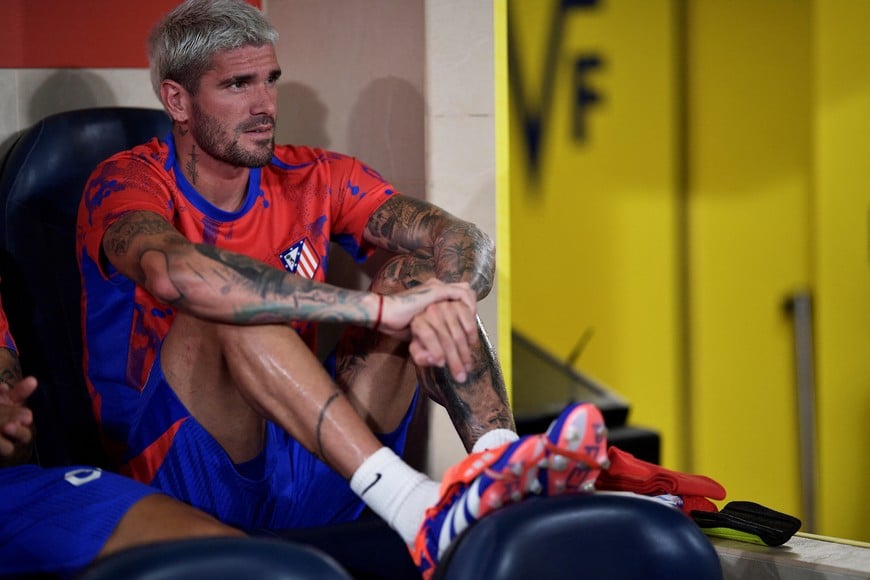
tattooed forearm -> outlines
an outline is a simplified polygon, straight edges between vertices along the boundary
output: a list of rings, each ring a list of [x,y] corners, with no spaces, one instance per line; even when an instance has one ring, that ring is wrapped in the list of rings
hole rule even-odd
[[[431,367],[419,369],[418,377],[426,393],[435,401],[445,407],[466,449],[470,451],[477,439],[485,433],[493,429],[500,428],[515,430],[515,424],[509,405],[503,376],[496,360],[495,353],[479,321],[480,345],[474,353],[473,369],[464,383],[457,382],[446,368]]]
[[[323,446],[322,437],[322,430],[323,424],[327,411],[330,406],[341,394],[339,391],[335,391],[327,400],[324,404],[318,417],[315,432],[316,442],[318,450],[318,458],[322,461],[327,462]]]
[[[202,243],[193,244],[158,214],[149,212],[134,212],[118,219],[106,232],[103,243],[105,257],[120,271],[141,285],[161,301],[209,320],[245,324],[281,323],[299,320],[348,322],[357,323],[369,321],[371,309],[364,305],[363,300],[369,294],[320,283],[296,276],[245,255]]]
[[[244,255],[232,253],[206,244],[198,244],[194,247],[201,254],[228,268],[236,274],[235,281],[243,283],[262,298],[266,298],[291,293],[295,291],[307,291],[311,290],[311,283],[301,278],[296,284],[289,284],[285,273],[266,264],[252,259]],[[227,284],[231,284],[233,280],[224,278]],[[224,289],[222,293],[228,293],[230,289]]]
[[[295,320],[317,320],[323,322],[353,322],[366,321],[369,315],[360,299],[362,293],[323,284],[292,275],[251,258],[205,244],[198,244],[194,246],[196,252],[208,258],[207,262],[194,265],[190,259],[187,266],[178,276],[171,269],[169,276],[180,295],[191,298],[191,292],[185,290],[184,277],[194,274],[201,285],[214,288],[220,295],[232,297],[233,322],[245,324],[250,323],[288,322]]]
[[[479,298],[485,297],[491,289],[495,272],[494,245],[489,237],[473,224],[458,219],[437,207],[422,201],[406,196],[398,196],[383,204],[370,219],[366,231],[367,239],[380,246],[394,252],[411,254],[423,258],[434,257],[437,277],[445,282],[468,281],[477,292]]]

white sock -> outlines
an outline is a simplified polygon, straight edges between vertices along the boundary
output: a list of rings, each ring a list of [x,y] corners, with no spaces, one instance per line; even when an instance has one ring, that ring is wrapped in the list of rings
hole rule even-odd
[[[481,436],[474,444],[471,453],[475,453],[498,447],[506,443],[510,443],[520,439],[517,433],[508,429],[500,428],[489,431]]]
[[[350,487],[371,509],[397,531],[406,543],[412,545],[421,526],[427,509],[438,501],[439,484],[409,466],[389,448],[382,447],[363,462],[351,478]]]

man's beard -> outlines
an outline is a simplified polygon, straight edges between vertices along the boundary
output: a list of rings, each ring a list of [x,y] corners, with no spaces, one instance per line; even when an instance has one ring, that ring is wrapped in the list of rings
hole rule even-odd
[[[235,166],[254,168],[266,166],[271,160],[274,150],[274,130],[267,143],[259,146],[253,152],[242,148],[238,139],[240,134],[250,128],[268,123],[274,127],[274,121],[271,117],[263,116],[251,120],[236,128],[232,138],[227,137],[227,132],[217,117],[212,117],[194,104],[193,108],[194,120],[192,124],[191,131],[196,142],[204,152],[214,158]]]

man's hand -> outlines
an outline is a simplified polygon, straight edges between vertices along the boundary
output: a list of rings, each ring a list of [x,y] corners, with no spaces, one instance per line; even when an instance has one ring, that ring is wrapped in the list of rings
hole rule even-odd
[[[457,381],[464,382],[473,363],[472,348],[476,346],[479,340],[476,316],[477,312],[476,294],[467,282],[448,284],[433,278],[424,283],[399,293],[383,296],[383,310],[378,330],[393,337],[410,341],[409,351],[417,366],[446,366]]]
[[[25,401],[35,391],[37,384],[36,378],[26,377],[12,386],[5,383],[0,383],[0,464],[8,464],[26,461],[30,457],[33,435],[33,418],[31,410],[24,406]]]
[[[412,339],[409,346],[409,353],[417,366],[447,367],[455,380],[460,383],[464,383],[473,366],[473,349],[479,341],[476,319],[465,303],[457,301],[445,301],[429,305],[424,312],[413,319],[411,325]],[[469,318],[472,328],[468,330]]]

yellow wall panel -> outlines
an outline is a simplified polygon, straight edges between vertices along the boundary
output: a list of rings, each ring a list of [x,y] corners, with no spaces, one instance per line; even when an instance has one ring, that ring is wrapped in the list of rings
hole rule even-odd
[[[870,541],[870,455],[864,449],[870,440],[870,177],[870,2],[857,0],[711,0],[638,2],[609,0],[559,13],[557,1],[508,0],[512,49],[510,142],[512,315],[514,326],[558,357],[566,357],[585,330],[595,331],[577,366],[630,400],[633,422],[658,428],[663,435],[664,465],[711,476],[727,487],[727,500],[751,500],[803,518],[817,533]],[[783,306],[790,296],[808,289],[814,300],[818,456],[815,513],[803,513],[794,322]],[[586,139],[576,139],[577,89],[574,65],[580,57],[600,57],[600,65],[585,72],[584,84],[602,98],[582,110]],[[541,129],[537,173],[529,160],[529,127]]]
[[[511,40],[517,53],[512,82],[511,159],[512,315],[514,326],[558,357],[566,357],[586,330],[594,333],[576,366],[605,383],[631,402],[632,422],[659,429],[663,434],[664,460],[672,465],[677,452],[677,413],[674,392],[678,388],[676,335],[674,206],[673,39],[671,3],[664,0],[637,2],[608,0],[591,7],[560,8],[561,2],[533,0],[510,0]],[[601,100],[578,110],[575,66],[583,58],[600,59],[600,65],[587,69],[582,80]],[[530,167],[524,122],[538,114],[541,124],[541,153],[537,174]],[[579,140],[573,131],[579,114],[586,136]],[[550,39],[559,40],[553,52],[548,52]]]
[[[808,211],[810,196],[811,133],[809,125],[811,82],[810,2],[699,0],[688,5],[688,68],[689,246],[691,347],[695,470],[719,480],[729,492],[729,499],[749,499],[792,514],[799,514],[800,498],[792,324],[781,307],[791,293],[809,282]]]
[[[816,324],[819,442],[819,521],[821,533],[870,541],[870,454],[865,450],[870,442],[870,245],[870,138],[870,3],[863,0],[816,1],[815,20],[817,35],[815,59],[817,105],[815,118],[817,179],[815,200]]]

